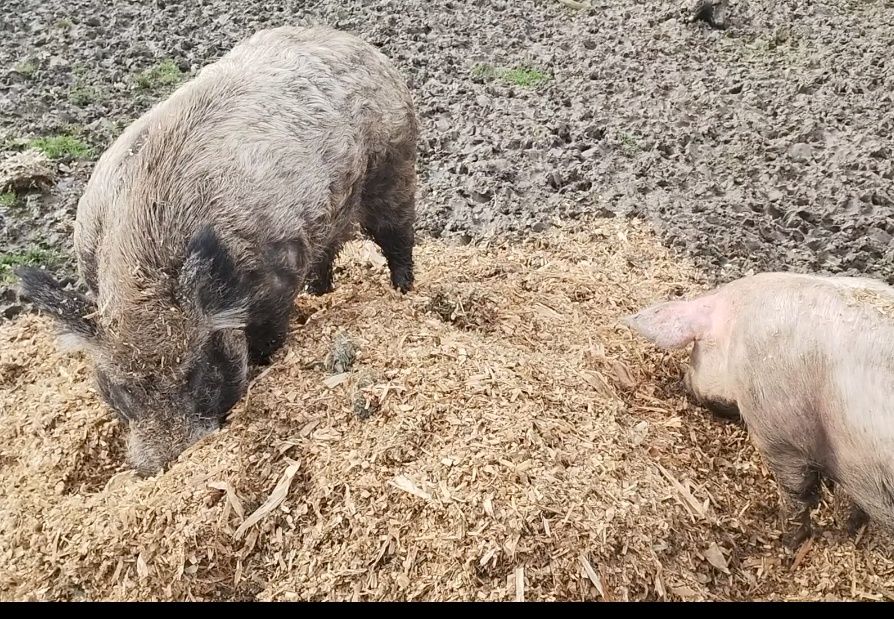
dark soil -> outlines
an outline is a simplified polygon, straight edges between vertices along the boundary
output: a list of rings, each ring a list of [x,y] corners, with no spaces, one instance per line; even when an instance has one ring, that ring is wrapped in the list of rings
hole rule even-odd
[[[0,252],[8,263],[22,254],[45,256],[59,274],[73,274],[70,237],[77,199],[97,157],[128,123],[185,79],[258,28],[316,22],[352,31],[377,45],[399,65],[415,93],[422,122],[419,231],[471,243],[493,235],[539,232],[561,220],[592,212],[640,216],[653,222],[668,242],[693,255],[716,279],[729,279],[751,270],[784,269],[874,275],[894,282],[894,67],[889,60],[894,39],[894,8],[884,0],[732,2],[722,30],[690,19],[681,2],[590,0],[592,7],[576,10],[556,0],[466,2],[443,0],[193,1],[4,0],[0,22],[0,156],[7,156],[33,137],[70,134],[92,146],[93,154],[61,158],[58,183],[52,191],[21,196],[0,207]]]

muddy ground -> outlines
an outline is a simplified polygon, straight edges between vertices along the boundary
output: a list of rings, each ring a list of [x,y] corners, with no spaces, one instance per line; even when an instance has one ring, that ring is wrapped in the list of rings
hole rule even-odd
[[[654,226],[665,243],[689,254],[710,279],[726,280],[752,270],[777,268],[873,275],[894,282],[894,99],[894,70],[888,58],[894,38],[894,6],[883,0],[825,2],[733,0],[727,30],[688,22],[677,1],[594,1],[579,11],[557,0],[494,2],[324,0],[319,2],[169,1],[4,0],[0,21],[0,161],[27,147],[35,139],[68,136],[53,146],[55,180],[51,188],[0,195],[0,316],[13,317],[23,308],[5,289],[10,264],[41,261],[66,278],[74,275],[70,238],[77,199],[96,159],[125,126],[182,81],[256,29],[283,24],[317,22],[356,32],[382,48],[402,69],[415,94],[421,119],[419,232],[462,244],[550,230],[559,221],[594,214],[642,217]],[[752,492],[758,513],[754,525],[743,509],[712,547],[700,527],[690,536],[675,536],[666,552],[681,557],[674,596],[760,597],[890,599],[889,555],[872,542],[868,556],[824,541],[795,563],[819,561],[816,571],[794,577],[780,571],[775,548],[766,538],[771,504],[756,495],[775,489],[751,464],[752,451],[738,460],[744,435],[706,455],[694,448],[707,436],[686,415],[680,423],[691,442],[671,452],[720,492],[728,485],[703,462],[733,472],[734,494]],[[635,279],[658,263],[649,251],[633,251],[616,243],[625,260],[599,263],[588,273],[600,280]],[[9,390],[13,397],[71,399],[83,416],[47,415],[49,425],[106,419],[100,410],[83,408],[79,394],[37,383],[28,391]],[[545,572],[515,573],[509,596],[528,583],[530,599],[553,594]],[[138,552],[116,576],[168,575]],[[614,307],[646,300],[614,283],[596,295]],[[636,576],[664,598],[660,562],[658,576],[644,569]],[[736,588],[717,587],[708,564],[728,576],[726,551]],[[565,563],[549,578],[573,574],[582,558],[556,554]],[[464,583],[495,583],[506,574],[473,572]],[[36,374],[49,357],[34,351],[22,367]],[[453,566],[486,565],[471,551]],[[425,590],[430,598],[444,580],[435,574]],[[487,280],[467,281],[465,272],[455,286],[487,286]],[[670,293],[672,277],[648,294]],[[722,503],[723,514],[737,513],[739,502]],[[599,520],[579,518],[571,526],[588,527]],[[331,517],[340,522],[342,503],[335,501]],[[437,437],[420,421],[418,435]],[[653,596],[644,584],[630,595]],[[366,556],[334,551],[339,560]],[[455,558],[436,548],[431,557]],[[632,531],[652,533],[638,521]],[[289,425],[280,431],[287,438],[296,431]],[[721,555],[698,555],[719,546]],[[581,316],[603,317],[604,308]],[[252,483],[270,481],[252,472]],[[69,583],[47,575],[47,584]],[[84,455],[72,448],[73,463]],[[115,554],[115,547],[91,546]]]
[[[894,7],[883,1],[733,1],[725,31],[685,20],[678,1],[592,1],[590,8],[575,10],[557,0],[503,2],[326,0],[312,3],[291,1],[101,2],[93,0],[5,0],[0,25],[0,155],[7,157],[33,138],[72,135],[93,151],[59,158],[59,177],[53,190],[0,201],[0,266],[27,260],[49,262],[60,274],[71,274],[70,235],[77,199],[95,160],[126,125],[181,81],[259,27],[315,22],[353,31],[380,46],[402,69],[415,94],[422,123],[419,231],[468,243],[495,235],[543,231],[557,220],[594,212],[640,215],[655,224],[667,242],[690,253],[714,278],[727,279],[753,269],[775,268],[869,274],[894,281],[894,111],[894,70],[887,61],[894,38]]]

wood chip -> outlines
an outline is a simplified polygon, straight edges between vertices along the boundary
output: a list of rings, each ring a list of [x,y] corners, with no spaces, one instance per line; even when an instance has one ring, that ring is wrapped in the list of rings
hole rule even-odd
[[[244,520],[245,518],[244,508],[242,503],[235,491],[229,482],[223,481],[212,481],[207,484],[210,488],[219,490],[225,492],[227,500],[236,514],[237,514],[240,520]]]
[[[707,501],[703,503],[698,501],[681,483],[656,461],[655,465],[670,483],[675,490],[685,506],[689,509],[691,514],[700,518],[706,518],[708,504]]]
[[[612,361],[611,366],[615,377],[618,383],[623,387],[627,389],[635,388],[637,384],[630,369],[623,363],[616,361]]]
[[[604,600],[609,601],[609,599],[606,595],[605,588],[601,576],[592,566],[589,561],[584,555],[580,555],[579,558],[580,562],[584,569],[585,573],[590,581],[594,586],[599,594]]]
[[[799,567],[806,557],[813,545],[813,537],[809,536],[801,545],[798,549],[791,565],[791,571],[795,571]]]
[[[257,523],[279,506],[285,499],[288,494],[289,488],[294,477],[299,469],[299,463],[294,463],[289,465],[286,469],[277,485],[266,501],[241,524],[237,529],[234,535],[235,539],[240,539],[247,529]]]
[[[138,577],[143,582],[149,575],[149,569],[147,564],[141,552],[137,557],[136,566]]]
[[[706,559],[712,566],[725,574],[730,574],[727,561],[721,549],[716,543],[712,542],[708,548],[703,553]]]
[[[350,376],[350,372],[344,372],[337,374],[333,375],[323,380],[323,383],[327,388],[332,389],[346,381]]]
[[[390,481],[389,484],[403,491],[428,501],[431,500],[431,495],[419,488],[414,481],[403,475],[399,475]]]

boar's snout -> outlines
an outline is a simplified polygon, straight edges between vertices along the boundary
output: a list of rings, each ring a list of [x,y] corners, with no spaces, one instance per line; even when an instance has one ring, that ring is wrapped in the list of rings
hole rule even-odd
[[[127,445],[127,463],[142,476],[151,476],[164,470],[188,448],[205,436],[220,428],[220,422],[212,419],[188,419],[171,416],[146,416],[148,417],[131,422]]]

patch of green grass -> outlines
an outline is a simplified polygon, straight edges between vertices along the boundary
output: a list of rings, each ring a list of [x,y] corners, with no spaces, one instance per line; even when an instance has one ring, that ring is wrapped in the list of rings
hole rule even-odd
[[[32,77],[38,68],[37,62],[31,59],[27,59],[20,62],[14,66],[14,70],[20,74],[28,78]]]
[[[81,106],[87,105],[97,100],[99,94],[96,88],[83,84],[79,84],[72,87],[69,92],[69,99],[74,105]]]
[[[68,18],[63,18],[56,21],[54,25],[57,29],[63,30],[67,30],[71,28],[73,24]]]
[[[87,144],[78,138],[71,135],[59,135],[57,136],[40,137],[30,141],[29,146],[42,152],[51,159],[57,159],[70,158],[75,159],[87,157],[92,154],[92,148]]]
[[[535,86],[545,82],[548,78],[546,74],[536,69],[526,68],[515,68],[503,71],[501,77],[506,81],[518,86],[527,87]]]
[[[618,136],[621,143],[621,148],[627,156],[633,156],[641,150],[637,137],[629,133],[621,132]]]
[[[0,207],[8,208],[12,206],[15,202],[17,197],[14,192],[7,192],[3,193],[0,193]]]
[[[476,78],[483,79],[488,79],[492,78],[496,76],[496,70],[493,66],[485,64],[479,64],[472,68],[472,76]]]
[[[19,253],[14,252],[0,253],[0,280],[7,282],[11,282],[15,280],[13,269],[18,266],[46,266],[51,268],[57,266],[61,263],[61,256],[56,252],[35,247],[23,251]]]
[[[498,78],[508,83],[522,87],[535,87],[545,82],[550,78],[547,74],[537,69],[525,67],[505,68],[498,68],[485,64],[481,64],[474,67],[472,71],[472,76],[481,79],[493,79]]]
[[[173,60],[167,59],[148,69],[143,71],[136,76],[135,81],[138,87],[145,90],[150,90],[174,86],[183,80],[185,76]]]

